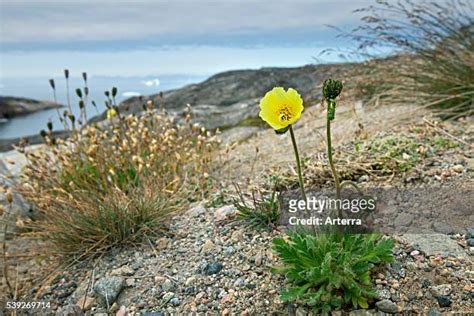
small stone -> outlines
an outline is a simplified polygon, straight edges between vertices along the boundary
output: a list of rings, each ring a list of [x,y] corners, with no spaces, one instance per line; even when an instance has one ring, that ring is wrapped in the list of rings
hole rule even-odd
[[[443,222],[437,222],[437,221],[433,223],[432,227],[435,232],[447,235],[452,234],[454,233],[454,229],[449,225]]]
[[[234,287],[240,288],[238,287],[244,287],[246,284],[245,280],[242,278],[238,278],[234,283]]]
[[[188,214],[193,217],[198,217],[206,213],[206,209],[203,204],[199,204],[188,211]]]
[[[378,289],[377,292],[377,298],[380,299],[389,299],[391,296],[390,291],[386,289]]]
[[[421,253],[417,250],[415,250],[413,251],[409,254],[413,257],[417,256]]]
[[[428,316],[442,316],[442,313],[438,311],[435,307],[434,307],[430,308],[430,309],[428,313]]]
[[[447,284],[442,284],[440,285],[434,286],[431,288],[431,292],[435,297],[440,296],[447,296],[451,294],[452,290],[451,285]]]
[[[466,231],[466,237],[464,238],[469,239],[474,238],[474,227],[469,227],[471,228],[467,228]]]
[[[192,277],[187,278],[185,282],[185,286],[189,287],[190,286],[195,283],[196,279],[196,278],[192,276]]]
[[[196,296],[196,300],[200,300],[207,294],[203,291],[199,292]]]
[[[157,251],[158,250],[163,250],[167,248],[169,244],[169,242],[168,238],[164,237],[160,237],[162,238],[157,239],[155,243]]]
[[[236,243],[243,240],[243,233],[240,231],[237,230],[233,232],[231,236],[231,241],[235,243]]]
[[[222,270],[223,266],[221,263],[217,262],[212,262],[214,263],[208,263],[202,270],[203,274],[207,275],[211,275],[219,273]]]
[[[396,228],[401,227],[409,226],[413,221],[414,220],[414,216],[410,214],[406,213],[400,213],[395,219],[394,224]]]
[[[474,247],[474,238],[471,238],[467,239],[467,245],[471,247]]]
[[[445,295],[439,295],[441,296],[436,296],[436,298],[440,307],[449,307],[452,303],[449,297]]]
[[[235,253],[235,251],[234,247],[230,246],[229,246],[224,249],[224,253],[226,256],[230,256]]]
[[[454,165],[452,168],[453,171],[457,173],[462,173],[464,171],[464,167],[462,165],[458,164],[459,165]]]
[[[383,312],[387,313],[394,314],[398,312],[398,308],[396,304],[390,300],[386,299],[379,301],[375,304],[378,309]]]
[[[256,266],[261,266],[263,261],[263,257],[260,251],[255,257],[254,262]]]
[[[201,249],[201,250],[203,253],[207,253],[211,252],[214,248],[215,247],[214,243],[210,240],[206,240]]]
[[[168,279],[166,279],[161,285],[162,290],[168,292],[173,289],[174,286],[172,281]]]
[[[94,291],[99,302],[102,306],[107,307],[111,306],[115,301],[123,288],[125,287],[125,281],[123,277],[113,276],[111,277],[105,277],[97,281],[97,282],[94,286]]]
[[[112,270],[111,275],[116,276],[131,276],[136,272],[130,266],[126,265],[119,268]]]
[[[169,304],[173,305],[174,306],[179,306],[180,304],[180,300],[177,298],[176,297],[172,298],[169,302]]]
[[[216,210],[214,216],[216,221],[222,221],[228,219],[232,217],[236,214],[237,210],[235,206],[233,205],[226,205],[221,207]]]
[[[163,304],[167,304],[166,303],[170,302],[170,300],[176,295],[172,292],[167,292],[163,295],[162,300]]]
[[[84,311],[86,311],[90,309],[95,302],[95,299],[89,296],[82,296],[78,301],[76,304],[78,306]]]
[[[359,177],[358,182],[360,183],[369,181],[369,176],[367,175],[361,175],[363,176]]]

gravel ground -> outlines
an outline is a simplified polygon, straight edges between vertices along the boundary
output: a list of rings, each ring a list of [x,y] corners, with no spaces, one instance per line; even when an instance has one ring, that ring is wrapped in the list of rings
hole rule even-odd
[[[227,315],[249,315],[284,314],[306,315],[311,312],[305,307],[282,303],[277,295],[284,284],[284,279],[272,274],[268,268],[278,263],[270,250],[272,238],[281,232],[257,232],[227,219],[234,214],[233,206],[224,206],[217,209],[207,209],[200,205],[183,214],[174,218],[168,236],[156,239],[138,249],[118,251],[95,262],[94,269],[82,269],[66,275],[51,286],[42,300],[60,303],[55,306],[60,315],[83,306],[85,290],[89,287],[85,310],[89,314],[108,313],[121,313],[120,306],[130,314],[158,315],[196,312]],[[474,277],[472,258],[474,248],[467,246],[467,236],[457,235],[443,238],[455,241],[454,246],[465,253],[464,257],[457,258],[446,255],[427,255],[422,247],[407,243],[403,237],[396,237],[395,263],[374,272],[373,277],[380,298],[370,306],[369,314],[375,314],[380,311],[391,313],[398,312],[409,312],[435,315],[442,312],[472,312],[474,293],[473,281]],[[104,291],[109,291],[109,305],[104,297]],[[93,275],[94,284],[88,286]],[[359,311],[352,311],[350,315],[356,315]],[[428,234],[419,238],[430,238]]]

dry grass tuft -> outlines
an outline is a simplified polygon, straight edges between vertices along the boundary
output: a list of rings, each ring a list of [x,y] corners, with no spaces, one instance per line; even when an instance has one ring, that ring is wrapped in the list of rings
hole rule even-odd
[[[427,106],[440,111],[444,118],[452,118],[472,114],[474,110],[474,6],[470,0],[454,0],[443,3],[432,1],[417,1],[403,0],[398,2],[388,1],[376,1],[376,4],[357,11],[365,15],[362,19],[363,25],[350,32],[340,34],[345,38],[355,41],[358,45],[356,54],[361,55],[367,61],[346,76],[353,78],[353,86],[358,95],[370,104],[411,104],[421,106]],[[385,51],[390,50],[392,57],[382,60],[375,59],[374,51],[379,52],[380,47]]]
[[[98,254],[116,245],[136,241],[152,234],[157,234],[164,228],[169,215],[200,196],[208,188],[214,148],[217,142],[214,136],[200,126],[189,123],[189,118],[181,126],[163,112],[148,109],[139,116],[118,116],[106,124],[85,126],[82,130],[76,130],[67,141],[58,139],[53,142],[46,136],[50,150],[40,153],[26,153],[29,161],[20,190],[23,195],[37,206],[43,217],[34,224],[34,229],[53,243],[56,253],[76,259]]]

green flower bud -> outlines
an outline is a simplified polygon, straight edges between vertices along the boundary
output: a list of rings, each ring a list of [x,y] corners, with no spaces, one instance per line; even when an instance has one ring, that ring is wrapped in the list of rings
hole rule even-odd
[[[45,130],[41,130],[40,132],[40,136],[44,138],[47,136],[47,132]]]
[[[82,93],[81,89],[78,88],[75,90],[78,97],[81,98],[82,98]]]
[[[50,120],[47,124],[47,127],[49,131],[52,131],[53,129],[53,124]]]
[[[65,78],[68,79],[69,77],[69,71],[70,70],[66,69],[64,71]]]
[[[86,82],[87,80],[87,73],[85,72],[83,72],[82,75],[84,81]]]
[[[54,79],[49,79],[49,81],[50,85],[53,90],[55,89],[55,83]]]
[[[82,110],[83,109],[85,105],[84,106],[84,102],[85,101],[81,100],[79,102],[79,108]]]
[[[330,79],[328,79],[324,81],[323,86],[323,95],[326,100],[333,99],[337,98],[340,94],[342,90],[343,86],[342,82],[338,80]]]
[[[115,97],[117,95],[118,89],[115,87],[113,87],[112,90],[112,96]]]
[[[111,97],[110,96],[110,92],[109,91],[105,91],[104,93],[107,98]]]

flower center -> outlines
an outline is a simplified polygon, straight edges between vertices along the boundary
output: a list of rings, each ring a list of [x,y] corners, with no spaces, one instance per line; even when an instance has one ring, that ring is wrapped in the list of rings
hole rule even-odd
[[[289,109],[285,106],[286,107],[281,108],[279,112],[280,121],[287,121],[291,120],[292,116],[293,116]]]

